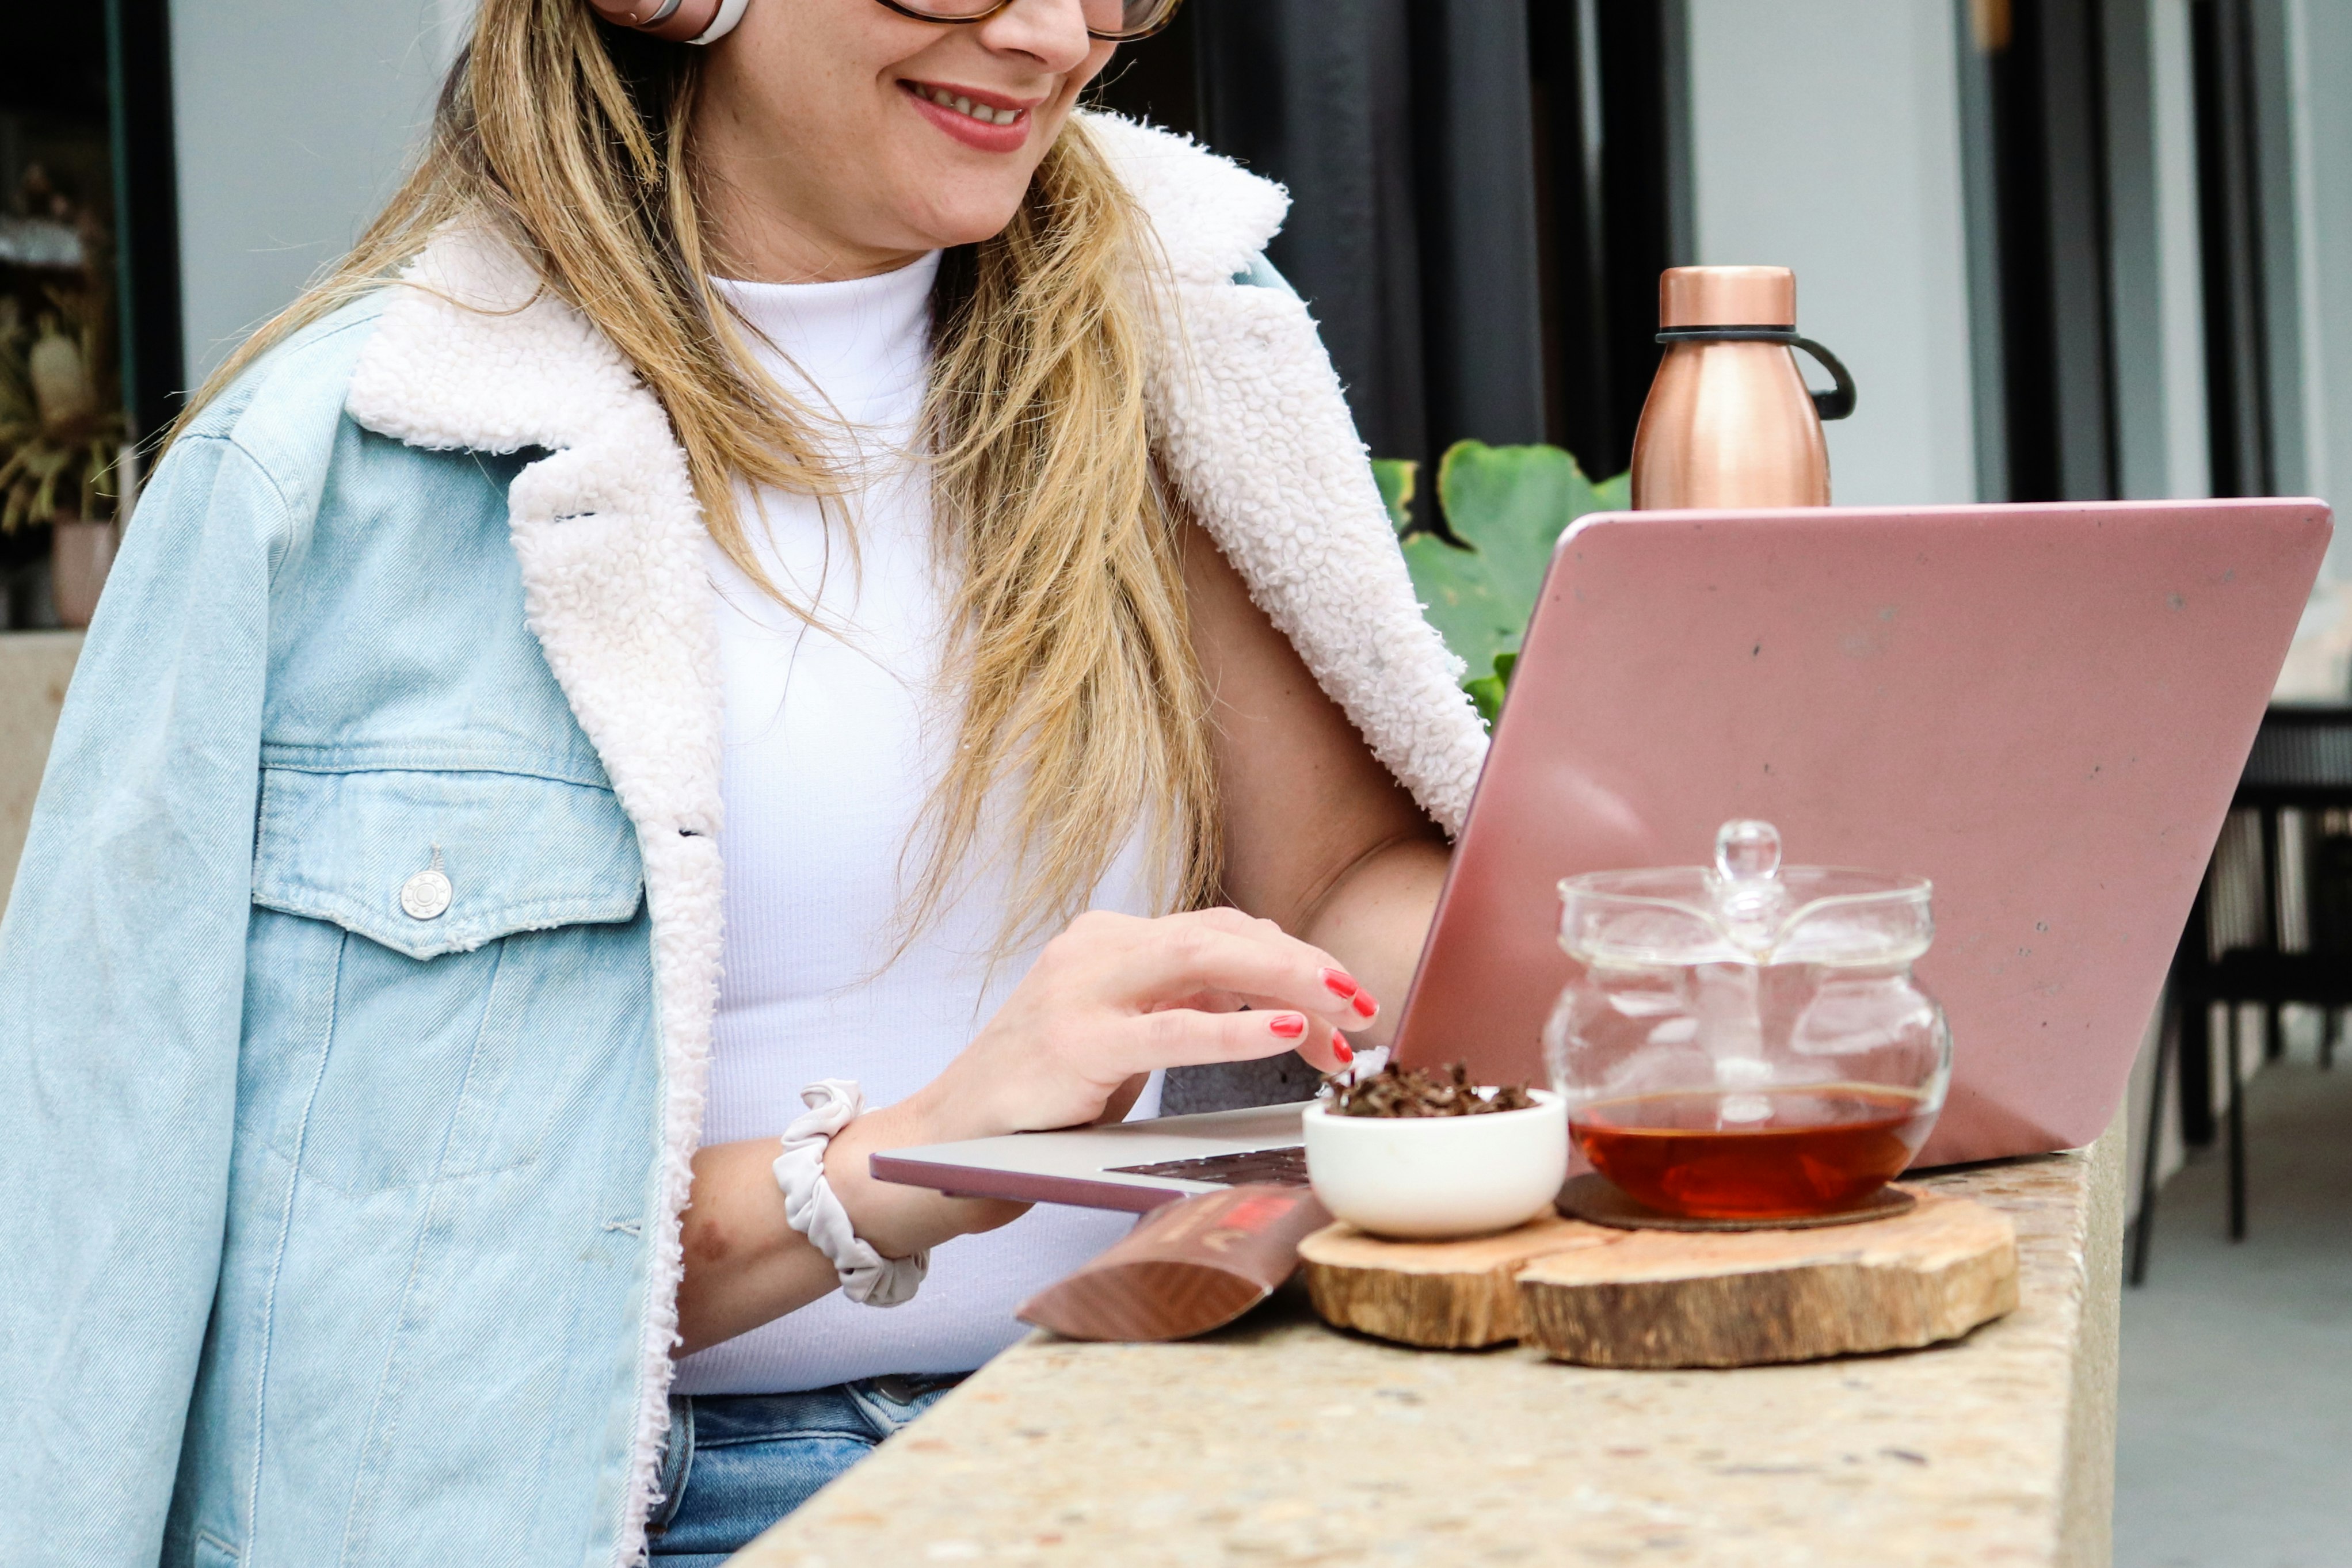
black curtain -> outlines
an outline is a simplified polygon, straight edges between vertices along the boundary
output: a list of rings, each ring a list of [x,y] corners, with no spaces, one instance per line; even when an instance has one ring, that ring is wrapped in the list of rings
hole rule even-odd
[[[1542,317],[1537,260],[1535,177],[1525,0],[1203,0],[1195,6],[1201,133],[1211,145],[1287,183],[1296,205],[1270,256],[1314,308],[1367,443],[1377,455],[1429,458],[1463,435],[1496,442],[1536,441],[1544,434]]]
[[[1269,256],[1314,309],[1366,443],[1377,455],[1430,458],[1463,434],[1502,443],[1543,437],[1543,327],[1538,265],[1526,0],[1193,0],[1171,33],[1132,50],[1101,92],[1108,104],[1197,134],[1213,148],[1289,186],[1295,205]],[[1188,104],[1176,83],[1188,74],[1195,87]]]
[[[1311,305],[1371,452],[1432,463],[1454,439],[1565,444],[1597,477],[1622,469],[1653,367],[1655,273],[1676,259],[1675,219],[1688,210],[1675,158],[1681,0],[1192,0],[1169,33],[1125,51],[1098,94],[1108,106],[1186,131],[1290,188],[1294,208],[1269,256]]]
[[[1654,340],[1658,273],[1692,258],[1686,119],[1682,108],[1684,15],[1677,0],[1562,0],[1529,7],[1538,169],[1538,223],[1546,306],[1548,438],[1575,454],[1588,475],[1601,479],[1627,468],[1639,415],[1662,351]]]

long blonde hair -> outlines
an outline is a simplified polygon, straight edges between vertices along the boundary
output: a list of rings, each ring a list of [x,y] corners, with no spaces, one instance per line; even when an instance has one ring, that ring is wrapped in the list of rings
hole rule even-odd
[[[1152,311],[1148,228],[1081,122],[1073,120],[1045,156],[1011,224],[992,239],[949,252],[940,271],[925,428],[945,554],[959,565],[950,664],[966,695],[959,737],[914,855],[924,864],[907,904],[908,936],[940,913],[974,852],[999,783],[1019,785],[1000,857],[1017,873],[999,942],[1010,946],[1075,913],[1130,836],[1147,831],[1168,907],[1196,907],[1215,894],[1221,838],[1204,692],[1190,642],[1177,515],[1155,481],[1143,390]],[[544,287],[600,328],[667,411],[712,538],[755,582],[765,583],[735,500],[737,482],[826,496],[840,492],[807,413],[757,368],[735,315],[714,288],[688,131],[700,85],[699,51],[604,26],[582,0],[483,0],[471,40],[446,78],[425,154],[352,250],[289,308],[257,330],[193,399],[184,423],[272,345],[383,283],[450,224],[490,225],[535,265]]]

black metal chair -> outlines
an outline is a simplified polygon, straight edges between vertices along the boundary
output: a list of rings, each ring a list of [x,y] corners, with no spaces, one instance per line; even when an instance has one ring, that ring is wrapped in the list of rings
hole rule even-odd
[[[2263,718],[2231,808],[2254,813],[2260,825],[2261,894],[2251,943],[2231,943],[2214,953],[2213,930],[2226,837],[2192,909],[2172,966],[2147,1116],[2129,1275],[2134,1285],[2144,1281],[2156,1211],[2167,1083],[2178,1056],[2182,1138],[2193,1146],[2208,1145],[2217,1134],[2210,1009],[2227,1003],[2219,1060],[2229,1087],[2219,1126],[2226,1144],[2230,1237],[2242,1240],[2247,1229],[2247,1182],[2238,1028],[2241,1004],[2263,1007],[2265,1060],[2284,1053],[2279,1009],[2291,1002],[2326,1009],[2321,1063],[2332,1067],[2341,1009],[2352,1006],[2352,704],[2271,708]],[[2304,813],[2299,905],[2306,916],[2306,939],[2291,950],[2284,936],[2291,915],[2282,872],[2282,815]],[[2344,817],[2338,831],[2326,831],[2330,815]]]

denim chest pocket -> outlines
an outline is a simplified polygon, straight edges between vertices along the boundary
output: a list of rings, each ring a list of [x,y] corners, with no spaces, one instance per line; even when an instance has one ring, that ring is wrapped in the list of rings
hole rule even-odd
[[[578,1076],[566,1058],[566,1032],[642,970],[614,947],[630,940],[643,899],[642,866],[632,824],[608,789],[527,775],[383,770],[337,772],[265,768],[256,841],[253,903],[290,920],[261,936],[248,983],[248,1035],[256,1060],[278,1062],[287,1114],[274,1118],[273,1140],[309,1177],[351,1192],[378,1191],[512,1169],[533,1161]]]

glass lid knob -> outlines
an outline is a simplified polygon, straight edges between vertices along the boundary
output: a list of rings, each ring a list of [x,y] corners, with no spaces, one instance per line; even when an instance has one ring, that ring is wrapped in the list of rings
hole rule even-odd
[[[1727,935],[1742,946],[1760,955],[1777,940],[1779,925],[1790,901],[1788,892],[1779,879],[1782,846],[1777,830],[1766,821],[1737,819],[1723,825],[1717,835],[1713,892],[1716,915]]]
[[[1776,828],[1769,822],[1753,820],[1736,820],[1725,823],[1718,831],[1716,844],[1716,862],[1718,874],[1727,883],[1735,884],[1777,878],[1781,861],[1781,841]]]

